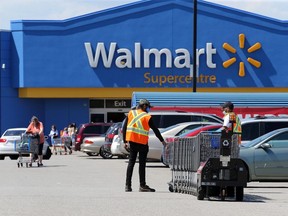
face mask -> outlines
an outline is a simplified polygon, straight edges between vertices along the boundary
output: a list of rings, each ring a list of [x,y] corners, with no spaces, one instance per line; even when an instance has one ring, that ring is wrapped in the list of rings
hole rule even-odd
[[[221,112],[225,115],[226,113],[226,111]]]
[[[147,113],[151,112],[150,111],[150,107],[147,107],[146,110]]]

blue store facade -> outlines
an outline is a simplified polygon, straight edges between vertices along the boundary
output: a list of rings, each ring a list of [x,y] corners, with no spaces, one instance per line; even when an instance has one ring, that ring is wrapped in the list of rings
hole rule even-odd
[[[1,65],[1,119],[0,125],[1,133],[9,127],[26,127],[32,115],[36,115],[45,125],[47,134],[51,125],[56,124],[60,129],[72,122],[78,124],[91,121],[117,121],[123,118],[123,113],[129,110],[132,92],[136,91],[191,92],[193,80],[190,76],[190,68],[193,61],[193,0],[143,0],[129,4],[65,20],[53,21],[25,20],[11,21],[11,31],[0,31]],[[211,3],[198,0],[198,23],[197,60],[199,67],[197,82],[197,91],[202,92],[288,92],[287,66],[288,46],[288,21],[281,21]]]

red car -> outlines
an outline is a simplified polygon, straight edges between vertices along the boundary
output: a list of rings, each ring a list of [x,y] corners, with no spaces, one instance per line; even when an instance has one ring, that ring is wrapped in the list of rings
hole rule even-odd
[[[200,132],[205,131],[215,131],[222,127],[222,124],[216,124],[214,125],[209,125],[197,128],[190,131],[179,136],[180,137],[188,137],[197,136]]]
[[[222,126],[222,124],[214,124],[212,125],[208,125],[199,127],[191,130],[187,132],[182,134],[179,136],[177,136],[183,138],[188,137],[197,136],[200,132],[205,131],[215,131],[221,128]],[[176,138],[174,137],[170,137],[165,140],[168,142],[174,142],[172,141]]]
[[[100,136],[104,135],[108,129],[113,123],[85,123],[87,124],[82,124],[79,126],[77,131],[75,144],[73,147],[75,151],[80,151],[82,142],[85,137]]]

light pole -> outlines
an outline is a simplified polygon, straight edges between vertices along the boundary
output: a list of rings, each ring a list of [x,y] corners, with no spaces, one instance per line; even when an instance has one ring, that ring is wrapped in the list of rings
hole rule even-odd
[[[197,90],[197,76],[196,78],[197,72],[197,0],[194,0],[193,13],[193,92],[196,92]]]

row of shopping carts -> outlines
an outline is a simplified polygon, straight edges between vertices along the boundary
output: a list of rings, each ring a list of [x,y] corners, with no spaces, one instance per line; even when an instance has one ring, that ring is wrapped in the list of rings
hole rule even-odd
[[[227,196],[227,188],[231,186],[236,187],[238,186],[243,189],[247,182],[246,174],[243,161],[239,159],[239,152],[238,135],[234,134],[231,138],[231,140],[223,140],[220,133],[203,132],[194,137],[184,138],[176,138],[167,143],[163,156],[163,160],[165,164],[169,165],[172,173],[172,179],[169,183],[169,191],[196,195],[198,199],[204,199],[204,197],[216,194],[221,194],[221,189],[225,188],[225,196]],[[229,148],[229,155],[223,156],[222,151],[223,143],[228,150]],[[241,195],[241,188],[236,200],[243,199],[243,194]],[[234,189],[229,188],[229,191]]]
[[[52,148],[52,153],[56,155],[58,154],[60,155],[69,153],[70,155],[72,152],[71,146],[72,144],[72,138],[68,136],[67,137],[55,138],[53,139]]]

